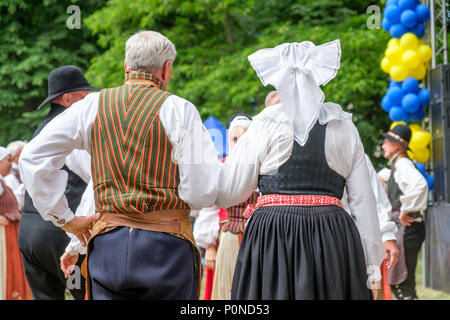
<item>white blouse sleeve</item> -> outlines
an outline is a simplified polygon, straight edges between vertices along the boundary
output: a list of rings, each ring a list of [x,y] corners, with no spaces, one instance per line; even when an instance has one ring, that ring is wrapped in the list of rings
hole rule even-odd
[[[395,222],[391,221],[391,214],[392,208],[386,192],[383,187],[374,168],[372,163],[366,153],[365,155],[370,177],[371,185],[375,196],[377,207],[378,216],[380,225],[380,230],[382,237],[382,241],[396,240],[397,230],[398,232]]]
[[[221,166],[211,137],[201,120],[199,113],[192,103],[175,95],[170,95],[162,105],[159,116],[166,133],[173,146],[173,151],[172,160],[177,164],[180,177],[180,183],[178,189],[179,195],[182,200],[189,204],[191,209],[197,210],[214,205],[218,189],[218,182]]]
[[[97,113],[99,93],[92,93],[74,104],[47,124],[39,134],[24,146],[19,162],[19,170],[24,184],[33,201],[36,208],[44,220],[51,221],[63,219],[68,223],[75,217],[69,207],[65,194],[68,176],[67,172],[61,169],[65,163],[65,158],[75,149],[85,150],[89,152],[90,138],[93,123]]]
[[[198,246],[206,249],[209,245],[215,244],[218,238],[219,230],[219,214],[220,208],[213,206],[214,207],[206,208],[200,210],[199,214],[194,224],[193,232],[195,240]]]
[[[394,171],[394,178],[403,194],[400,198],[401,206],[400,210],[403,212],[419,212],[425,210],[427,207],[428,191],[428,187],[426,179],[422,175],[415,167],[414,163],[410,160],[405,158],[399,158],[395,164],[396,168]]]

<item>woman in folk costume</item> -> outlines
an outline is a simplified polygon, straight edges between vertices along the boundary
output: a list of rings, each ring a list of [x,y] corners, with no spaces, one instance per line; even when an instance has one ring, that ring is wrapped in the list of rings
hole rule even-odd
[[[336,103],[324,103],[324,94],[318,85],[324,85],[334,78],[340,66],[340,41],[336,40],[317,46],[308,41],[297,43],[286,43],[271,49],[263,49],[249,56],[249,60],[264,85],[272,84],[280,95],[281,103],[264,109],[254,120],[245,135],[239,140],[222,168],[220,186],[216,205],[226,208],[237,204],[248,198],[257,186],[261,194],[254,209],[243,214],[252,214],[247,223],[239,252],[233,279],[231,299],[370,299],[369,281],[379,281],[381,277],[379,268],[384,256],[374,196],[370,184],[368,170],[358,132],[351,119],[351,115],[345,112]],[[340,202],[345,188],[347,192],[351,216],[341,207]]]
[[[202,209],[199,219],[194,227],[194,236],[198,244],[206,249],[205,255],[206,265],[209,271],[206,275],[206,280],[205,293],[205,299],[209,297],[213,300],[229,300],[231,295],[231,288],[233,275],[238,252],[247,219],[243,215],[244,211],[248,204],[255,204],[258,193],[254,192],[246,201],[225,210],[226,209],[216,207]],[[232,149],[239,139],[247,130],[251,123],[251,117],[242,113],[238,113],[231,116],[227,123],[227,137],[230,150]],[[212,275],[213,281],[210,280]]]
[[[8,149],[0,146],[0,298],[8,300],[27,300],[31,299],[31,292],[27,283],[22,262],[22,259],[18,245],[18,232],[21,215],[16,197],[13,192],[4,181],[4,177],[9,174],[12,166],[11,159],[11,154]]]

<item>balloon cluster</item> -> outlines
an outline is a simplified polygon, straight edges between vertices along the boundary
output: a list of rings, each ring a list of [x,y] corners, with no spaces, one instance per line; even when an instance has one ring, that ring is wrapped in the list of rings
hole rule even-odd
[[[415,165],[418,170],[423,176],[426,180],[428,185],[428,189],[431,190],[433,189],[434,185],[434,178],[431,174],[427,174],[426,171],[425,165],[421,163],[417,162],[416,161]]]
[[[388,0],[383,13],[382,26],[393,38],[399,38],[407,33],[411,33],[415,35],[419,38],[423,37],[425,33],[425,28],[424,24],[430,17],[430,8],[416,0]]]
[[[430,99],[430,93],[428,89],[423,88],[419,88],[419,83],[414,77],[408,77],[402,82],[397,82],[393,80],[390,82],[389,87],[381,101],[382,109],[388,113],[391,121],[402,121],[406,123],[413,122],[420,122],[423,118],[425,114],[424,107],[429,105]]]
[[[395,38],[391,38],[388,43],[388,47],[385,51],[385,55],[381,61],[380,65],[382,70],[390,75],[391,78],[396,81],[402,81],[408,77],[412,77],[418,80],[422,80],[426,74],[428,64],[432,56],[432,50],[430,46],[424,43],[414,33],[406,33],[399,39]]]

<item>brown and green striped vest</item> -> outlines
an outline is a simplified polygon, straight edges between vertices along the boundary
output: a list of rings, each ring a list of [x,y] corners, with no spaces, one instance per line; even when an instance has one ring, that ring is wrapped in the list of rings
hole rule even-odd
[[[171,157],[173,148],[164,130],[159,117],[160,108],[170,94],[162,89],[162,83],[150,74],[138,72],[132,72],[125,75],[126,83],[120,87],[105,89],[100,92],[97,116],[94,122],[92,133],[91,153],[92,157],[92,175],[94,186],[96,208],[98,212],[125,213],[146,213],[159,210],[178,209],[189,209],[188,205],[178,197],[179,174],[177,165],[171,161]]]

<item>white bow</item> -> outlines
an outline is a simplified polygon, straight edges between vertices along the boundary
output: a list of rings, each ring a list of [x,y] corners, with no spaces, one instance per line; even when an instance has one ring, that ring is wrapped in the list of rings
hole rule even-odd
[[[306,142],[310,131],[318,119],[325,97],[319,86],[326,84],[335,77],[340,67],[341,48],[339,40],[335,40],[316,47],[312,42],[306,41],[299,43],[285,43],[273,48],[259,50],[248,57],[251,64],[264,86],[270,84],[275,87],[280,96],[282,107],[287,113],[292,123],[294,134],[294,138],[302,147]]]

